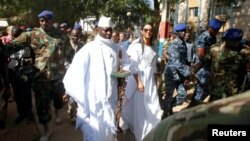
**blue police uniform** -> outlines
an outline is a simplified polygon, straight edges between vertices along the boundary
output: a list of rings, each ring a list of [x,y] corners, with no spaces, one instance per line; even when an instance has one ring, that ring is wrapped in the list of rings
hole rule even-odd
[[[168,49],[167,51],[169,58],[164,70],[165,80],[166,91],[166,95],[163,101],[162,105],[163,111],[167,111],[171,110],[173,106],[178,105],[183,103],[185,99],[187,94],[186,90],[184,86],[184,81],[188,76],[190,73],[190,67],[186,64],[188,63],[187,58],[187,49],[185,41],[181,39],[177,36],[170,44]],[[175,27],[175,32],[186,30],[186,25],[182,24],[180,24]],[[175,99],[173,99],[174,89],[177,89],[178,94],[176,97],[176,101],[172,101]]]
[[[198,82],[195,89],[194,96],[192,100],[197,102],[199,103],[203,101],[208,95],[208,87],[209,79],[210,67],[208,64],[204,64],[204,66],[196,73],[196,77],[198,80]],[[198,48],[205,48],[205,56],[209,55],[210,46],[216,43],[216,36],[210,35],[208,31],[204,31],[198,38],[197,42],[196,43],[196,48],[195,50],[197,51]],[[209,27],[213,29],[218,31],[222,25],[221,21],[220,21],[216,19],[212,19],[209,23]],[[205,62],[206,57],[202,58],[202,60],[199,59],[197,53],[197,52],[195,52],[194,59],[194,63],[197,64],[201,61],[201,62]]]

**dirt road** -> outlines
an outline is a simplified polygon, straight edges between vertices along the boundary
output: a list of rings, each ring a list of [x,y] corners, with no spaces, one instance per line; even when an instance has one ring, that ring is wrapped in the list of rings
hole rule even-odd
[[[17,115],[15,101],[9,103],[8,113],[7,117],[8,117],[5,129],[0,129],[0,140],[3,141],[36,141],[40,138],[39,137],[42,130],[41,126],[38,122],[38,120],[36,116],[35,117],[35,121],[24,121],[18,124],[14,122]],[[67,106],[64,106],[60,113],[61,113],[62,120],[61,124],[56,124],[54,121],[55,118],[53,114],[52,120],[49,125],[50,131],[49,141],[82,141],[83,139],[82,133],[78,130],[76,130],[74,124],[71,123],[69,116],[67,113]],[[126,134],[118,134],[117,137],[117,141],[135,141],[133,134],[129,133],[124,133]],[[179,111],[184,108],[189,104],[186,101],[183,105],[175,107],[174,110],[175,112]],[[32,111],[35,113],[35,110]]]

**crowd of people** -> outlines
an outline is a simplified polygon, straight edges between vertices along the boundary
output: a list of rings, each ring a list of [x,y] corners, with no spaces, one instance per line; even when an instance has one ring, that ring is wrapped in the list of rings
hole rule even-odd
[[[32,92],[34,92],[37,115],[41,124],[44,128],[44,133],[40,136],[41,141],[48,141],[48,125],[51,119],[51,105],[52,101],[56,117],[55,122],[60,124],[60,109],[67,103],[70,117],[76,127],[81,129],[85,141],[113,141],[118,130],[129,131],[133,133],[137,141],[141,141],[158,123],[174,113],[173,108],[186,102],[187,92],[187,85],[194,83],[194,94],[188,107],[193,107],[201,103],[209,95],[211,101],[231,96],[250,88],[250,46],[242,40],[244,32],[240,29],[230,28],[222,36],[223,44],[216,44],[216,37],[222,25],[221,20],[213,19],[209,22],[207,30],[199,35],[196,42],[190,42],[191,33],[187,28],[187,24],[181,23],[174,26],[171,37],[163,51],[164,67],[163,74],[165,95],[159,94],[159,84],[157,80],[159,69],[159,63],[153,27],[152,23],[144,23],[141,27],[140,37],[135,39],[132,32],[116,31],[113,26],[111,17],[102,16],[98,21],[94,40],[84,41],[82,27],[78,23],[71,28],[65,23],[59,24],[53,21],[54,15],[52,11],[45,10],[37,15],[41,27],[25,30],[17,26],[11,26],[6,29],[7,35],[1,37],[1,73],[5,95],[11,95],[13,89],[17,110],[19,115],[15,122],[19,123],[26,119],[33,120],[32,105]],[[120,94],[118,88],[121,77],[125,80],[123,99],[118,98]],[[117,106],[121,101],[121,113],[122,125],[116,122]],[[177,95],[173,96],[176,89]],[[119,76],[113,76],[116,72]],[[129,75],[124,76],[124,72]]]
[[[32,93],[35,93],[35,105],[37,114],[44,131],[41,136],[41,140],[48,140],[48,136],[49,128],[48,124],[51,119],[51,111],[53,110],[55,114],[55,121],[58,125],[61,122],[60,111],[64,104],[64,99],[66,96],[64,85],[62,81],[63,77],[75,54],[84,44],[82,37],[82,30],[80,25],[76,24],[72,27],[72,30],[66,29],[64,23],[59,26],[53,21],[54,15],[52,11],[45,10],[37,15],[40,26],[36,27],[31,30],[27,30],[23,29],[19,26],[11,26],[7,27],[7,35],[1,37],[1,75],[4,82],[4,95],[11,96],[13,93],[16,104],[18,115],[15,121],[17,124],[27,119],[30,120],[35,120],[32,111]],[[75,119],[75,115],[72,115],[72,109],[69,109],[71,117]],[[53,100],[53,108],[51,106]]]

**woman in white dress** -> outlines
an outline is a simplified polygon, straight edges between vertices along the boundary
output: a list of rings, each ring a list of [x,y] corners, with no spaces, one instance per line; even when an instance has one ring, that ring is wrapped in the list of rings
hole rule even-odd
[[[143,27],[141,33],[142,34],[141,38],[132,43],[128,49],[127,52],[130,57],[131,65],[131,73],[132,75],[128,77],[127,82],[125,97],[123,101],[123,107],[122,111],[124,124],[122,128],[125,130],[130,128],[134,134],[137,141],[141,141],[147,133],[159,123],[161,118],[161,110],[159,102],[159,99],[157,91],[155,74],[156,72],[156,63],[157,59],[156,48],[153,44],[152,40],[153,34],[153,29],[152,25],[147,23]]]

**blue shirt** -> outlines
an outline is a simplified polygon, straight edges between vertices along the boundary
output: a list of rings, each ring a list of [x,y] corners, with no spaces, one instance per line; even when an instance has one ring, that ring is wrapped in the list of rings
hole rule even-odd
[[[130,44],[131,43],[127,40],[119,43],[118,44],[119,46],[124,49],[125,53],[126,52]]]

